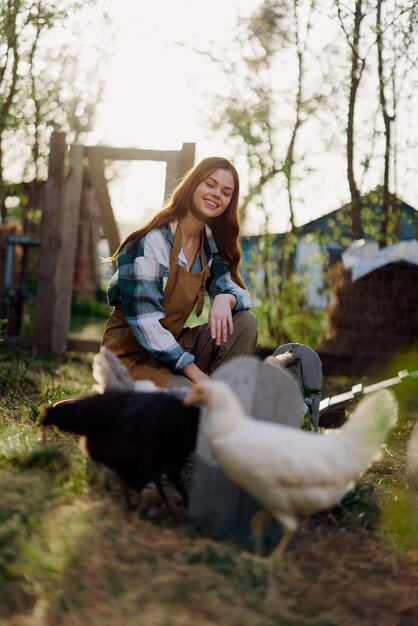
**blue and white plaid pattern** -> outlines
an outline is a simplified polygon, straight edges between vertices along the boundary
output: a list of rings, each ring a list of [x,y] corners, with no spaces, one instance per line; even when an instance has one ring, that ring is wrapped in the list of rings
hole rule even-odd
[[[170,255],[178,222],[173,222],[158,229],[153,230],[140,239],[129,242],[117,257],[117,270],[110,282],[107,293],[109,305],[114,306],[122,302],[124,314],[130,329],[138,342],[153,356],[175,371],[181,371],[187,365],[196,359],[193,355],[185,351],[177,342],[171,332],[163,328],[158,321],[166,316],[163,304],[163,292],[168,279]],[[227,265],[219,253],[210,228],[206,226],[203,250],[203,263],[210,266],[211,270],[207,283],[207,288],[211,301],[218,294],[232,294],[237,300],[236,310],[250,309],[250,298],[248,292],[236,284],[232,279]],[[188,269],[186,258],[181,250],[177,262]],[[201,262],[199,256],[190,271],[202,271]]]

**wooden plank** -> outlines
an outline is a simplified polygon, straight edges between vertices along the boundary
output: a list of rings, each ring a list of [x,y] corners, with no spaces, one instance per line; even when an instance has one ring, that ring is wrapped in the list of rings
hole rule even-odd
[[[45,203],[42,210],[41,233],[41,255],[38,274],[33,344],[34,350],[50,351],[52,347],[52,331],[55,312],[54,304],[56,300],[56,269],[62,231],[63,188],[64,182],[64,165],[66,149],[66,137],[65,133],[52,132],[49,160],[48,180],[46,184]]]
[[[220,538],[230,538],[251,549],[251,518],[261,508],[257,502],[229,481],[219,468],[213,456],[204,431],[206,409],[202,407],[188,515],[188,524],[190,528],[208,533]],[[213,379],[227,381],[241,401],[245,412],[255,418],[285,424],[294,427],[299,427],[303,415],[304,405],[298,386],[285,370],[264,363],[253,357],[238,357],[218,368],[213,375]],[[272,545],[279,540],[281,530],[276,522],[265,530],[264,541]]]
[[[86,151],[99,153],[101,159],[120,160],[134,160],[157,161],[166,161],[178,155],[180,151],[178,150],[152,150],[132,148],[119,148],[104,146],[86,146]]]
[[[57,265],[57,283],[59,287],[56,292],[55,311],[52,333],[52,352],[60,354],[64,352],[66,348],[67,338],[70,322],[71,303],[74,281],[74,274],[77,246],[77,235],[79,220],[83,173],[83,145],[73,145],[70,149],[70,157],[69,161],[70,171],[65,183],[64,202],[63,233],[61,240],[61,247]]]
[[[339,408],[343,409],[347,407],[361,396],[369,394],[379,390],[395,386],[402,383],[410,378],[414,378],[418,377],[418,371],[409,372],[408,370],[401,370],[398,375],[367,386],[360,384],[354,385],[350,391],[326,398],[320,402],[320,414],[322,415]]]
[[[107,186],[107,182],[104,173],[104,153],[102,148],[86,148],[85,151],[89,161],[92,181],[96,194],[101,213],[104,234],[109,243],[111,254],[113,254],[120,244],[120,238],[116,222],[114,216],[110,198]]]

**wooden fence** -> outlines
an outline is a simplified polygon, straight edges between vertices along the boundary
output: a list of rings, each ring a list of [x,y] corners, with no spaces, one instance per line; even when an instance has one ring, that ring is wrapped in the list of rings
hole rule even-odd
[[[48,178],[46,186],[40,233],[41,251],[36,296],[34,330],[32,344],[35,350],[56,353],[63,353],[67,348],[77,249],[77,234],[80,216],[80,207],[85,160],[87,160],[92,182],[99,206],[102,229],[111,250],[116,249],[120,242],[118,229],[114,216],[104,172],[104,159],[158,161],[166,163],[165,196],[169,193],[179,177],[194,165],[195,143],[184,143],[181,150],[150,150],[93,146],[71,145],[68,151],[65,133],[54,132],[51,138]]]

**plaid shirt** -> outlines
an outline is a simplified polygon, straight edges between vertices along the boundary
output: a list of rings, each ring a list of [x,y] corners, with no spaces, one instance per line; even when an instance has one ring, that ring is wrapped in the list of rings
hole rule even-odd
[[[184,351],[171,332],[164,328],[158,321],[165,317],[165,310],[163,306],[163,293],[168,279],[170,252],[173,246],[177,222],[152,230],[140,239],[130,241],[119,254],[117,258],[117,270],[110,282],[107,293],[109,305],[114,306],[122,302],[124,314],[129,327],[138,342],[153,356],[175,371],[182,371],[184,367],[196,359],[193,355]],[[203,249],[203,261],[211,270],[206,287],[212,302],[217,294],[232,294],[237,301],[234,311],[247,309],[251,306],[248,292],[236,284],[232,279],[227,265],[219,253],[210,229],[206,225]],[[187,261],[181,248],[177,263],[188,269]],[[199,255],[190,271],[202,271]]]

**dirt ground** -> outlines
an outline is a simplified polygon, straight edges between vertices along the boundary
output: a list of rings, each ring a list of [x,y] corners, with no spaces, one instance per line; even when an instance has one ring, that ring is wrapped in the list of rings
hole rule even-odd
[[[303,521],[279,564],[254,561],[236,545],[190,533],[181,519],[165,515],[158,521],[147,520],[135,510],[128,510],[118,483],[109,472],[85,459],[75,437],[59,434],[49,435],[47,448],[42,447],[42,435],[36,421],[41,404],[87,391],[91,386],[91,359],[35,360],[19,353],[0,353],[1,432],[0,443],[0,626],[137,626],[274,626],[418,626],[418,494],[406,473],[406,446],[418,413],[417,394],[399,395],[400,421],[388,440],[382,460],[375,463],[337,507]],[[155,490],[148,488],[146,498],[155,499]],[[331,380],[328,389],[337,389],[339,384]]]

